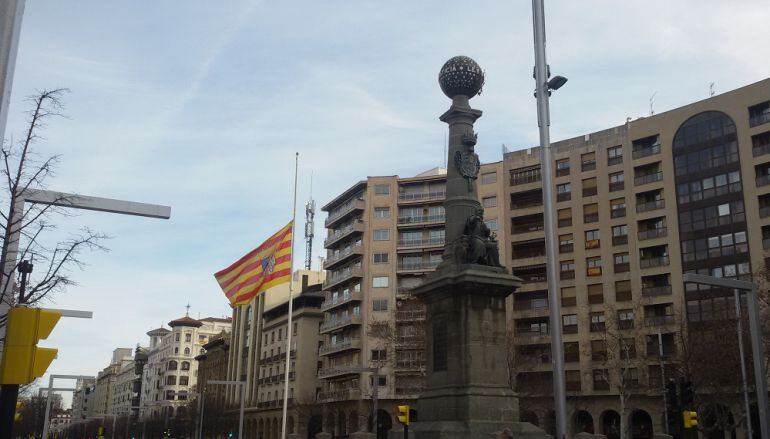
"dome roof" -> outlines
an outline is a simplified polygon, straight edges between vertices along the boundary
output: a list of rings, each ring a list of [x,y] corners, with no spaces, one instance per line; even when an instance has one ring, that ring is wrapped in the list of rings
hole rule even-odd
[[[200,321],[189,317],[189,316],[185,316],[171,321],[167,324],[171,327],[183,326],[188,327],[199,327],[204,324]]]

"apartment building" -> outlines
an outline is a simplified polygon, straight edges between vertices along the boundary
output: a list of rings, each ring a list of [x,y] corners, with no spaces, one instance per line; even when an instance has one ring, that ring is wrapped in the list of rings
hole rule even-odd
[[[93,412],[89,411],[89,407],[93,406],[92,401],[89,405],[89,399],[93,399],[92,394],[93,387],[96,381],[96,377],[77,379],[73,394],[72,401],[72,405],[71,422],[79,422],[84,421],[89,417],[93,415]]]
[[[231,319],[209,317],[201,319],[194,319],[187,315],[171,321],[167,325],[172,329],[159,328],[149,331],[150,343],[147,353],[147,362],[143,369],[141,385],[140,414],[142,419],[166,417],[171,418],[175,416],[182,417],[186,415],[187,405],[190,394],[196,390],[198,362],[194,361],[194,357],[205,352],[204,346],[212,337],[231,330]]]
[[[770,80],[766,80],[653,116],[636,119],[619,126],[552,144],[556,169],[552,182],[556,195],[562,322],[569,413],[572,432],[589,431],[617,438],[621,421],[627,425],[632,437],[646,437],[665,431],[662,408],[662,365],[675,360],[682,349],[677,332],[698,322],[735,318],[725,293],[682,284],[682,273],[693,272],[723,277],[748,278],[765,268],[765,250],[770,244]],[[510,255],[506,262],[525,283],[514,294],[512,317],[517,389],[521,397],[522,418],[553,431],[549,322],[546,279],[542,189],[538,148],[504,154],[506,203],[505,228],[509,231]],[[618,382],[622,380],[633,388],[626,415],[618,413]],[[632,366],[607,367],[617,348],[632,354]],[[741,406],[728,407],[737,419],[743,413]]]
[[[434,270],[441,260],[445,239],[445,214],[443,204],[445,197],[446,169],[436,168],[409,178],[386,176],[370,177],[356,183],[325,205],[327,236],[325,240],[327,280],[324,284],[326,299],[322,307],[325,317],[320,330],[325,339],[321,348],[323,389],[317,401],[326,405],[325,430],[340,437],[361,430],[372,419],[372,402],[375,392],[378,402],[377,426],[380,432],[390,429],[394,422],[392,415],[395,405],[418,397],[424,386],[424,308],[408,293],[426,274]],[[498,226],[502,221],[504,186],[497,183],[502,180],[503,162],[483,165],[477,182],[487,224],[499,235],[505,231]],[[508,253],[501,247],[501,258]]]
[[[230,340],[227,365],[227,379],[245,381],[245,431],[258,436],[272,437],[280,434],[285,381],[286,352],[286,339],[288,335],[288,305],[290,285],[283,284],[261,293],[248,304],[233,309],[233,330]],[[321,342],[319,327],[324,317],[320,310],[324,297],[320,290],[325,277],[324,271],[297,270],[293,273],[292,292],[292,335],[291,348],[288,354],[290,359],[287,431],[292,437],[305,437],[320,431],[320,409],[315,403],[316,395],[320,390],[318,353]],[[225,392],[225,411],[237,409],[240,402],[239,389],[229,387]]]
[[[132,348],[116,348],[113,352],[110,364],[97,374],[94,399],[94,413],[100,415],[113,413],[114,392],[116,389],[116,383],[118,374],[122,367],[127,364],[132,362]]]
[[[110,413],[123,417],[130,417],[135,418],[138,414],[140,402],[142,375],[143,368],[147,361],[147,349],[138,346],[134,351],[134,357],[129,361],[124,361],[116,373],[116,378],[112,392],[112,403]]]

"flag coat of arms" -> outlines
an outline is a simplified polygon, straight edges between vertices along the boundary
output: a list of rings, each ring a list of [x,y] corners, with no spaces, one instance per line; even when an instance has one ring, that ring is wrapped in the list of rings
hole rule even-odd
[[[232,306],[242,305],[247,303],[258,294],[274,286],[289,282],[292,268],[292,244],[293,220],[291,222],[269,238],[258,247],[250,252],[228,267],[214,274],[216,279]]]

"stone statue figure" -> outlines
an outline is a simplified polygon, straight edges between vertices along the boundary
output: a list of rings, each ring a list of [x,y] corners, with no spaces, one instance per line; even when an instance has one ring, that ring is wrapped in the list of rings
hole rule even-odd
[[[463,234],[466,237],[468,245],[467,252],[467,262],[469,263],[500,267],[498,243],[495,235],[484,222],[483,215],[483,208],[478,208],[472,215],[467,218]]]

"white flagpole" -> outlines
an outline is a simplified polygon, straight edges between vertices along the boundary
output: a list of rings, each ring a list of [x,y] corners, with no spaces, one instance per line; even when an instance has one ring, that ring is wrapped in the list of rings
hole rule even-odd
[[[296,210],[297,190],[298,168],[298,151],[295,156],[295,168],[294,185],[291,246],[292,251],[291,255],[291,267],[289,287],[288,315],[286,337],[287,335],[285,353],[286,357],[285,368],[285,377],[283,401],[282,420],[281,438],[286,439],[287,415],[289,388],[290,360],[290,356],[293,333],[292,335],[293,299],[292,295],[293,287],[293,280],[294,274],[293,270],[294,264],[294,240],[296,225]]]

